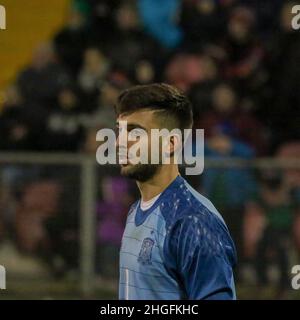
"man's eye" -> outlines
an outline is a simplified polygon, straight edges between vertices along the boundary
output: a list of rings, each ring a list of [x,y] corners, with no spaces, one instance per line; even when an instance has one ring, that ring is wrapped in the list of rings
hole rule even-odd
[[[130,132],[130,136],[134,137],[138,137],[142,135],[143,135],[143,130],[142,130],[138,128],[134,129],[133,128]]]

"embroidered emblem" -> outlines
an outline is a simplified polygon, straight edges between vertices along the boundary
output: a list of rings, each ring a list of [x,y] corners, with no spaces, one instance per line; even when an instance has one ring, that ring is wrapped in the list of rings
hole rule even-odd
[[[145,238],[143,241],[140,252],[138,258],[138,262],[139,262],[144,265],[148,264],[152,264],[151,260],[152,250],[152,249],[154,245],[154,240],[150,238]]]

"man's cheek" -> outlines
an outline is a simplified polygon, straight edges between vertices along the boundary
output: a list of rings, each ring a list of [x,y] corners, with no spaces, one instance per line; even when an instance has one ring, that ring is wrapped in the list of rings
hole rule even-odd
[[[149,157],[149,144],[148,139],[149,138],[141,136],[143,137],[138,137],[134,143],[133,142],[129,148],[128,147],[129,153],[129,160],[132,159],[139,160],[139,162],[146,163],[144,162],[148,163]]]

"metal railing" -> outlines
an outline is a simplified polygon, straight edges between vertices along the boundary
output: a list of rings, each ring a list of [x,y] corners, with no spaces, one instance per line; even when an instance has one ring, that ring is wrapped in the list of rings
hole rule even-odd
[[[89,294],[94,291],[95,259],[96,237],[95,222],[96,224],[96,169],[98,165],[95,156],[89,155],[65,153],[0,153],[0,165],[61,165],[68,166],[77,165],[81,168],[80,179],[80,188],[81,192],[80,199],[80,274],[80,288],[83,294]],[[230,167],[266,169],[300,169],[300,159],[293,159],[263,158],[248,160],[233,158],[219,160],[205,159],[205,168],[228,168]]]

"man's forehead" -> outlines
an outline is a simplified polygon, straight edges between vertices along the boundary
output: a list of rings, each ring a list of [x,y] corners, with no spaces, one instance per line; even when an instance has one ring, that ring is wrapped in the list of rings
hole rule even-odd
[[[128,124],[133,123],[139,124],[144,127],[147,127],[158,126],[158,122],[155,116],[154,115],[156,111],[157,110],[153,110],[145,109],[144,110],[140,110],[127,114],[120,114],[117,119],[117,122],[123,121],[127,121]]]

